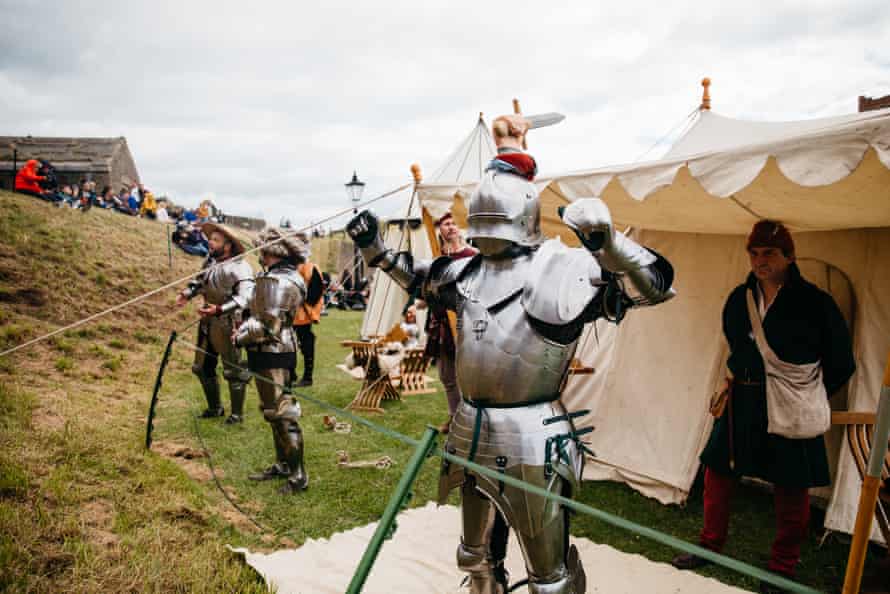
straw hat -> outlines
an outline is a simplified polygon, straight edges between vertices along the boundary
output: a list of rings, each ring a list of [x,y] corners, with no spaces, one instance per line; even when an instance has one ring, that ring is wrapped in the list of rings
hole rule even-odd
[[[208,239],[213,232],[218,232],[224,235],[232,243],[232,255],[235,256],[239,255],[245,251],[245,247],[243,243],[231,229],[221,224],[212,222],[206,222],[201,225],[201,230]]]

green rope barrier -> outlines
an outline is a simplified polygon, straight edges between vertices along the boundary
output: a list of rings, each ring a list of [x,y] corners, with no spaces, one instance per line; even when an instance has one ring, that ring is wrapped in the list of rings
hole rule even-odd
[[[554,493],[441,450],[435,449],[431,454],[493,479],[559,503],[574,511],[588,515],[612,525],[640,535],[675,549],[698,556],[742,574],[786,589],[797,594],[821,594],[818,590],[748,564],[612,514]],[[375,431],[412,446],[418,448],[423,442],[373,422],[305,393],[292,392],[297,396],[330,411],[335,412]],[[275,383],[245,368],[237,367],[260,381]],[[181,342],[193,350],[204,351],[199,347],[178,337],[176,342]],[[408,471],[401,477],[404,482]]]

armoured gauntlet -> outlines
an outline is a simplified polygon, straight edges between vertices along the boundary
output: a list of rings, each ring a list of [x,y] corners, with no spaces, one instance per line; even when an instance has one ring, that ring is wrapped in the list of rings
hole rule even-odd
[[[346,226],[347,232],[359,248],[363,258],[368,266],[379,268],[406,290],[413,290],[419,281],[411,253],[401,252],[396,253],[386,247],[378,232],[379,224],[377,217],[369,211],[365,210],[352,219]]]
[[[574,231],[585,247],[587,247],[605,270],[625,275],[641,297],[643,304],[654,304],[671,298],[674,294],[670,287],[672,276],[670,265],[651,251],[641,246],[622,234],[615,231],[608,206],[601,200],[594,198],[578,199],[567,207],[560,207],[559,213],[564,223]]]

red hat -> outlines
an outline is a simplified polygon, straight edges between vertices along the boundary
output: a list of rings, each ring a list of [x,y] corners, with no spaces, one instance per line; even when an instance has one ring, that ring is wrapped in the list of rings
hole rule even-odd
[[[780,249],[786,257],[790,257],[794,255],[795,251],[794,243],[791,235],[787,228],[780,222],[771,220],[761,220],[754,225],[748,239],[746,249],[749,250],[756,247],[772,247]]]
[[[453,219],[453,216],[451,212],[447,212],[442,216],[434,221],[434,225],[437,227],[441,225],[445,220],[449,219]]]

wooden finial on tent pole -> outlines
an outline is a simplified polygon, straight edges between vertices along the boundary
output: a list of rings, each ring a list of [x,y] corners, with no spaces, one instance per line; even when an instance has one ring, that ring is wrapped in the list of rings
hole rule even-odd
[[[709,89],[711,82],[710,78],[706,77],[702,79],[701,84],[703,88],[702,101],[699,109],[707,110],[711,110],[711,99]]]
[[[415,184],[420,184],[422,181],[422,171],[421,166],[417,163],[415,163],[410,166],[410,168]]]

